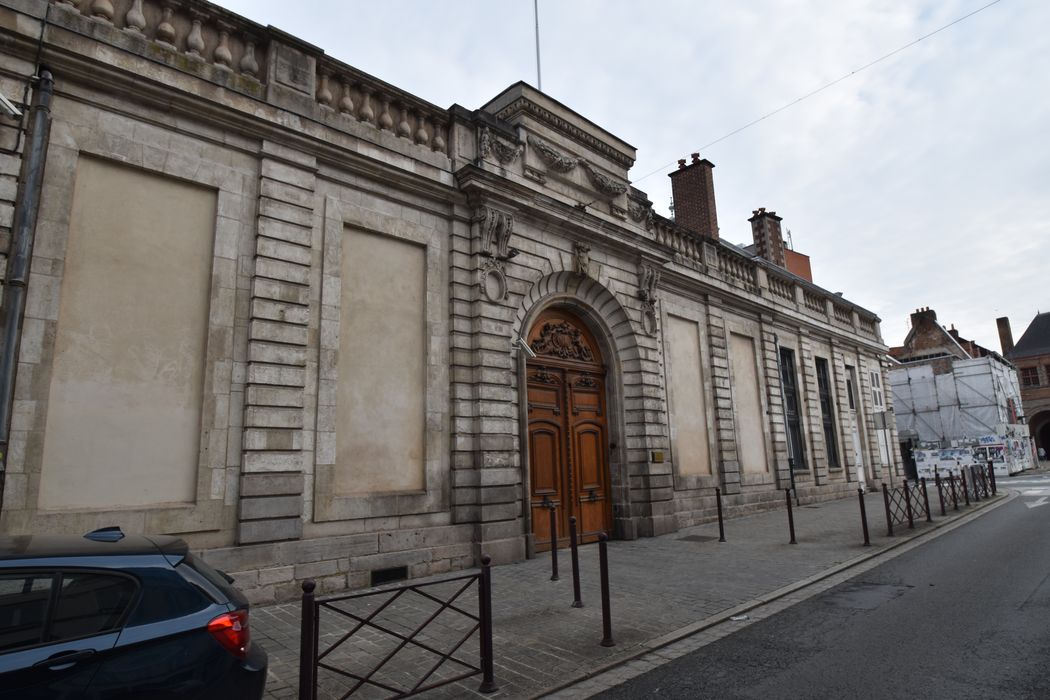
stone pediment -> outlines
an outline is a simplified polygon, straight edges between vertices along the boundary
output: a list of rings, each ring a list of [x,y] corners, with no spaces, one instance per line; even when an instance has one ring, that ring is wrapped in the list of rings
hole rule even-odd
[[[636,158],[635,148],[546,95],[521,81],[505,90],[481,109],[502,121],[517,128],[525,141],[524,174],[532,179],[577,199],[617,201],[617,209],[623,212],[627,202],[622,201],[629,188],[628,173]]]

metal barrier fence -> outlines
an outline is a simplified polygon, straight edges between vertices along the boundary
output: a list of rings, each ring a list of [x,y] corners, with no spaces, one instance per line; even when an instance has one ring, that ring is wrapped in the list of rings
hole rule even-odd
[[[902,484],[891,489],[884,482],[883,487],[884,502],[888,536],[893,536],[893,526],[907,524],[909,528],[914,528],[914,521],[918,518],[924,518],[928,521],[932,521],[932,514],[930,509],[925,479],[913,484],[906,481]]]
[[[483,555],[481,572],[362,593],[314,598],[315,583],[310,580],[303,582],[299,700],[316,700],[320,684],[319,671],[325,670],[324,697],[347,698],[365,688],[377,688],[391,693],[390,698],[407,697],[481,674],[480,693],[495,692],[491,602],[491,560]],[[406,678],[403,673],[383,673],[398,654],[415,654],[410,663],[398,665],[420,669],[419,678]],[[324,632],[326,616],[334,616],[340,621],[353,623],[348,631],[336,625],[333,632]],[[474,590],[476,584],[477,614],[457,602]],[[464,646],[477,633],[479,645],[478,657],[465,654]],[[413,600],[407,612],[396,604],[405,603],[409,597]],[[443,644],[442,633],[453,640],[452,644]],[[435,633],[426,629],[432,626],[441,628]]]

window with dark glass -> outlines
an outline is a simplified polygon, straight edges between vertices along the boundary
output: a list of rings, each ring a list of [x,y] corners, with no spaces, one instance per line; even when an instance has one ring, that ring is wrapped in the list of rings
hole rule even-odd
[[[115,629],[119,626],[136,590],[136,585],[133,580],[123,576],[90,572],[63,573],[57,600],[48,633],[48,641],[56,641],[93,635]]]
[[[847,365],[845,366],[846,374],[846,383],[848,406],[850,410],[856,410],[853,385],[854,367]]]
[[[822,358],[816,358],[816,370],[818,386],[818,390],[829,468],[839,468],[840,464],[838,455],[834,421],[834,406],[832,400],[827,361]]]
[[[1025,367],[1020,370],[1021,374],[1020,378],[1022,387],[1027,387],[1038,386],[1039,384],[1038,367]]]
[[[43,640],[45,626],[52,587],[53,573],[30,573],[28,574],[0,575],[0,653],[38,644]]]
[[[793,352],[786,348],[780,348],[780,361],[781,379],[789,452],[794,470],[807,470],[804,454],[801,422],[799,409],[798,390]]]

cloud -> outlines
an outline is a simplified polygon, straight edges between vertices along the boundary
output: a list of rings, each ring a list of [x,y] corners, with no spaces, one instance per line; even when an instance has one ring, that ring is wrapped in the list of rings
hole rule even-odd
[[[1045,270],[1050,253],[1050,140],[1045,133],[1050,116],[1050,2],[1015,0],[1000,3],[703,152],[714,164],[719,224],[728,241],[748,242],[750,211],[760,205],[777,211],[793,234],[796,248],[812,256],[817,283],[881,314],[886,342],[897,345],[906,335],[908,314],[918,306],[934,306],[943,322],[954,321],[962,334],[996,348],[995,316],[1012,315],[1018,335],[1038,308],[1050,309]],[[630,0],[540,1],[544,91],[639,149],[633,178],[657,171],[638,184],[663,211],[669,200],[668,173],[676,159],[762,115],[982,6],[986,0],[911,1],[757,0],[746,3],[682,0],[640,4]],[[477,108],[518,79],[536,83],[532,4],[529,0],[369,3],[232,0],[224,6],[308,40],[335,57],[435,103]]]

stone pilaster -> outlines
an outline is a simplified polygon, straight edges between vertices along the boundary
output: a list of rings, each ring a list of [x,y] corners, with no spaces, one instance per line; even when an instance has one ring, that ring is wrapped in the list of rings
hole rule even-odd
[[[732,390],[729,369],[728,340],[724,317],[722,300],[710,295],[707,300],[707,316],[711,363],[710,372],[713,390],[717,446],[718,463],[725,494],[740,494],[741,482],[736,430],[733,409]]]
[[[667,404],[663,378],[664,366],[660,342],[656,336],[635,332],[639,355],[637,371],[628,366],[623,367],[624,410],[628,434],[629,501],[634,518],[628,519],[625,514],[616,513],[615,533],[616,537],[656,536],[677,530],[674,507],[674,481],[671,460],[656,461],[652,459],[654,453],[669,454]],[[620,301],[638,329],[644,329],[643,308],[638,299],[620,297]],[[613,503],[622,503],[625,499],[616,498]]]
[[[473,208],[469,229],[458,227],[465,235],[454,236],[451,255],[452,349],[453,438],[453,479],[452,502],[454,523],[476,523],[475,539],[481,551],[498,563],[523,559],[526,553],[522,507],[523,491],[519,451],[516,374],[511,348],[514,312],[509,291],[508,273],[513,266],[506,261],[514,226],[512,214],[481,203]]]
[[[251,286],[238,540],[241,544],[294,539],[301,537],[305,486],[304,467],[312,458],[312,425],[307,426],[306,396],[310,377],[317,373],[308,371],[310,302],[316,159],[271,143],[264,143],[255,247],[254,273]]]

